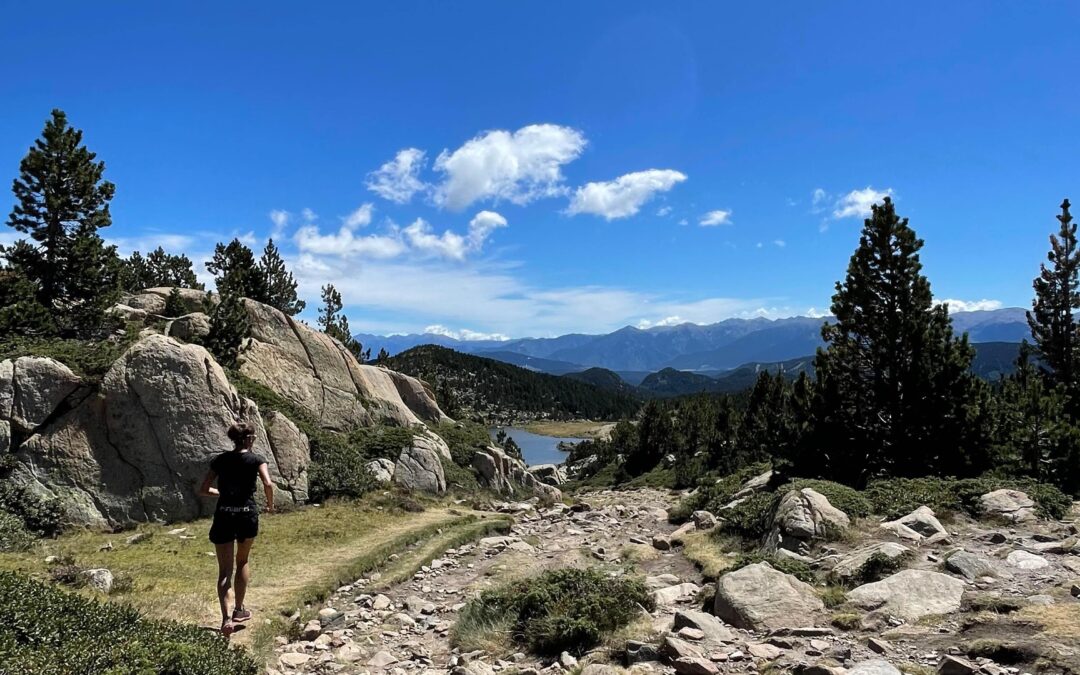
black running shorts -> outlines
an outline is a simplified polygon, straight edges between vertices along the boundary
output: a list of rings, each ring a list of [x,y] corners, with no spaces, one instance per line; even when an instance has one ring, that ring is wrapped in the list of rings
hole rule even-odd
[[[258,512],[253,509],[249,511],[241,512],[216,511],[209,535],[210,541],[215,544],[224,544],[235,541],[240,542],[257,537],[259,525]]]

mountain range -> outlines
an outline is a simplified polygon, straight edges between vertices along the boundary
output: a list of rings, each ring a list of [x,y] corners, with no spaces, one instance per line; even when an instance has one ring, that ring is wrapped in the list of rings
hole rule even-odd
[[[821,345],[820,327],[827,318],[798,316],[784,319],[730,319],[707,325],[688,323],[643,329],[628,326],[607,334],[571,334],[550,338],[524,338],[508,340],[461,340],[434,333],[384,336],[357,334],[356,339],[376,353],[383,348],[393,355],[419,345],[432,344],[509,363],[532,370],[559,375],[601,368],[618,373],[622,379],[636,386],[649,376],[667,368],[714,377],[742,367],[805,359]],[[951,313],[957,333],[967,332],[972,343],[1017,343],[1030,336],[1023,308],[1003,309]]]

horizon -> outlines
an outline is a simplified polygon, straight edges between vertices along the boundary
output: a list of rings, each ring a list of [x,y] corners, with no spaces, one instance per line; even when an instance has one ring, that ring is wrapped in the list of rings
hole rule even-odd
[[[659,324],[645,327],[625,325],[604,333],[583,333],[579,331],[560,335],[547,335],[497,336],[472,337],[465,336],[438,325],[427,326],[421,331],[410,333],[395,333],[381,334],[358,331],[353,335],[370,335],[383,338],[437,336],[463,342],[510,342],[522,340],[549,339],[573,334],[589,336],[601,336],[629,329],[645,332],[678,328],[684,326],[706,327],[733,320],[740,321],[761,321],[775,322],[793,319],[816,319],[827,320],[833,318],[830,314],[826,313],[817,316],[797,315],[770,317],[766,316],[732,317],[708,323],[698,323],[689,321],[667,324]],[[949,312],[950,316],[961,314],[996,313],[1014,310],[1029,312],[1028,308],[1016,306],[986,308],[960,309]]]
[[[1050,39],[1080,8],[1056,3],[1014,7],[967,3],[936,9],[931,23],[919,7],[876,9],[853,3],[784,9],[688,5],[658,8],[641,2],[574,7],[574,19],[529,5],[338,7],[317,16],[285,4],[93,7],[61,2],[47,26],[30,5],[8,3],[0,11],[0,90],[7,114],[0,135],[0,160],[10,179],[53,108],[64,109],[117,187],[112,226],[101,233],[124,253],[157,247],[191,256],[202,281],[213,243],[238,237],[257,250],[273,235],[298,279],[311,321],[322,283],[336,284],[355,333],[416,334],[436,326],[455,336],[523,338],[720,321],[825,314],[871,204],[888,194],[926,243],[921,256],[936,297],[958,310],[1027,307],[1059,203],[1080,185],[1073,115],[1079,95],[1063,87],[1080,47]],[[96,35],[95,76],[68,65],[84,57],[85,35]],[[9,212],[14,197],[5,191],[0,207]]]

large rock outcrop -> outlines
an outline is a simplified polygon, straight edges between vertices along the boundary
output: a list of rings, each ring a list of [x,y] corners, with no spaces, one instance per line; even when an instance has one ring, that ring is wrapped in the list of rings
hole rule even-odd
[[[877,582],[860,586],[847,593],[847,599],[853,604],[863,609],[879,611],[909,621],[914,621],[924,616],[950,613],[959,610],[966,582],[948,575],[928,570],[904,570]]]
[[[13,372],[9,385],[0,385],[0,391],[13,391],[11,407],[0,409],[11,427],[17,466],[14,479],[24,481],[42,495],[61,498],[73,523],[113,527],[137,521],[187,519],[211,513],[214,503],[195,495],[212,456],[232,448],[225,432],[237,420],[249,421],[258,429],[254,451],[266,458],[282,502],[306,497],[307,449],[301,434],[284,418],[274,419],[272,443],[255,404],[238,396],[221,368],[205,349],[156,334],[148,334],[127,350],[110,368],[96,391],[82,384],[61,364],[45,359],[20,359],[0,365],[0,373]],[[36,373],[50,373],[50,383],[38,382]],[[34,368],[20,369],[25,362]]]
[[[335,431],[346,431],[380,421],[405,426],[449,420],[439,408],[430,390],[419,380],[381,367],[360,364],[341,344],[324,333],[317,331],[273,308],[250,300],[244,300],[251,327],[251,337],[245,342],[237,364],[241,373],[271,389],[307,411],[324,429]]]
[[[440,495],[446,491],[446,480],[439,452],[425,437],[417,437],[412,444],[403,449],[394,467],[392,478],[394,482],[408,489],[424,491]]]
[[[817,612],[823,609],[824,605],[811,586],[762,562],[750,565],[723,575],[718,580],[714,608],[714,613],[729,624],[739,628],[766,630],[814,626]]]
[[[167,299],[174,289],[170,287],[156,287],[142,290],[137,293],[127,294],[121,298],[120,305],[125,307],[143,311],[153,315],[163,315]],[[178,288],[179,295],[186,312],[190,313],[204,311],[208,302],[212,305],[217,303],[217,296],[197,289]]]
[[[1006,520],[1016,523],[1030,522],[1037,519],[1035,502],[1025,493],[1017,490],[1005,489],[1000,489],[982,495],[979,500],[979,510],[982,515]]]
[[[473,452],[472,466],[477,472],[480,483],[505,495],[513,495],[518,488],[528,488],[541,495],[548,501],[558,501],[562,495],[559,489],[542,481],[528,469],[522,460],[512,457],[499,447],[493,445]]]
[[[850,525],[850,520],[844,512],[834,507],[824,495],[810,488],[804,488],[787,492],[778,505],[773,520],[773,528],[766,542],[767,547],[772,550],[780,548],[797,551],[806,547],[807,543],[814,539],[821,539],[844,530]]]

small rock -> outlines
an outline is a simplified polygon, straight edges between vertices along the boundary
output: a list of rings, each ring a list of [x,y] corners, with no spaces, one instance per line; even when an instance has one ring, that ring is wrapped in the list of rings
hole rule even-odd
[[[101,592],[107,594],[111,592],[114,580],[113,575],[110,570],[103,568],[85,569],[83,573],[86,576],[88,585]]]
[[[151,538],[151,534],[146,532],[142,532],[130,536],[125,540],[127,545],[134,545],[145,541]]]
[[[629,665],[640,662],[659,660],[659,654],[655,646],[649,643],[630,640],[626,642],[626,658]]]
[[[972,675],[979,671],[979,667],[972,663],[964,659],[955,656],[947,655],[942,658],[937,671],[941,675]]]
[[[751,643],[747,644],[747,650],[752,657],[768,661],[774,660],[778,658],[783,654],[783,650],[773,645],[764,643]]]
[[[564,668],[569,669],[573,668],[578,665],[578,660],[566,651],[565,651],[560,654],[559,661],[560,665]]]
[[[301,652],[286,652],[288,653],[281,654],[278,659],[280,665],[292,669],[304,666],[306,664],[312,659],[311,655]]]
[[[1050,564],[1041,556],[1021,550],[1014,550],[1006,557],[1006,563],[1021,570],[1032,570],[1041,569],[1046,567]]]
[[[384,610],[390,607],[391,603],[390,599],[386,596],[382,594],[377,594],[374,598],[372,602],[372,608],[376,610]]]
[[[867,647],[872,651],[878,654],[886,654],[889,650],[889,646],[887,642],[877,638],[872,637],[867,640]]]
[[[708,511],[703,510],[694,511],[691,517],[698,530],[708,530],[718,526],[718,520],[715,515]]]
[[[672,542],[666,535],[658,534],[652,537],[652,546],[658,550],[665,551],[671,550]]]
[[[1071,595],[1076,598],[1080,598],[1080,584],[1072,584],[1070,591]]]
[[[719,669],[711,660],[701,657],[683,657],[673,661],[672,665],[678,675],[715,675],[719,673]]]
[[[688,640],[699,641],[705,637],[704,631],[696,628],[684,627],[679,629],[677,633],[678,637]]]
[[[386,651],[378,651],[368,660],[367,665],[377,668],[383,668],[398,661],[399,660],[390,653]]]
[[[317,620],[314,619],[306,623],[301,632],[301,638],[306,641],[313,641],[321,634],[322,628],[321,623]]]

